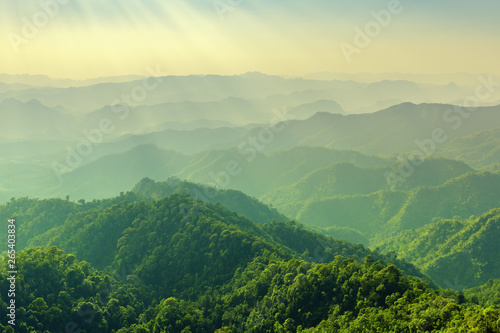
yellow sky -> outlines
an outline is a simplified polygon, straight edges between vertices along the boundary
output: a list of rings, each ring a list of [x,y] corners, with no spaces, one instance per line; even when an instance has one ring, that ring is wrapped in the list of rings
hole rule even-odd
[[[213,6],[196,6],[197,1],[174,1],[168,5],[155,2],[154,8],[143,5],[123,5],[118,15],[118,5],[100,8],[96,1],[60,4],[55,0],[46,0],[58,4],[57,13],[52,17],[40,6],[28,1],[31,6],[3,9],[0,26],[4,38],[0,39],[0,73],[17,74],[45,74],[53,77],[78,79],[129,74],[147,75],[145,67],[159,65],[164,71],[174,75],[197,74],[235,74],[253,71],[275,74],[299,75],[322,71],[352,73],[362,72],[447,73],[464,72],[500,74],[498,33],[486,28],[463,30],[448,21],[444,27],[442,22],[434,18],[424,25],[407,5],[401,13],[392,15],[391,22],[375,36],[370,38],[369,46],[357,47],[355,41],[357,27],[364,29],[369,22],[374,22],[370,7],[343,16],[333,10],[329,14],[326,8],[317,12],[298,6],[294,10],[282,11],[276,6],[263,10],[244,2],[224,13],[222,21]],[[348,62],[342,51],[341,42],[357,48]],[[40,27],[30,35],[27,26],[37,23]],[[371,9],[384,10],[383,2]],[[43,12],[48,17],[47,24],[43,20]]]

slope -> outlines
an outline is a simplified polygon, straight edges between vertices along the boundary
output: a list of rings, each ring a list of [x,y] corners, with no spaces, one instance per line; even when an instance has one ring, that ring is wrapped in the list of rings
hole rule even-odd
[[[403,208],[408,199],[417,188],[421,187],[441,185],[452,179],[473,171],[469,166],[462,162],[441,158],[430,158],[418,162],[419,165],[397,183],[389,183],[387,175],[398,174],[401,167],[406,167],[407,162],[399,162],[386,167],[371,168],[361,167],[350,164],[338,164],[312,172],[290,186],[279,188],[262,197],[264,202],[271,203],[279,210],[303,223],[309,224],[314,223],[323,228],[332,226],[353,228],[363,232],[368,237],[372,237],[376,233]]]
[[[492,278],[497,278],[500,274],[500,266],[497,259],[500,254],[497,240],[500,235],[500,209],[493,209],[476,218],[472,217],[467,220],[442,220],[418,229],[404,232],[385,241],[381,246],[382,251],[393,251],[404,260],[408,260],[420,267],[440,285],[444,287],[449,287],[460,289],[482,285]]]
[[[232,211],[238,213],[247,218],[255,223],[265,223],[274,220],[286,221],[288,218],[270,207],[263,204],[259,201],[246,195],[242,192],[234,190],[221,190],[202,185],[180,180],[180,179],[173,177],[163,182],[156,182],[148,178],[142,179],[131,191],[145,197],[150,197],[157,200],[167,197],[175,193],[188,193],[190,197],[214,204],[218,203]]]

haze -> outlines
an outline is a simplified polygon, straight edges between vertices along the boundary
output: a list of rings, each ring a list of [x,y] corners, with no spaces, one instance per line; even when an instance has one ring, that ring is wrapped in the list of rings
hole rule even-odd
[[[165,72],[173,75],[208,74],[232,75],[253,71],[284,75],[303,75],[314,72],[373,73],[453,73],[462,72],[500,74],[498,63],[500,24],[497,17],[500,7],[499,1],[399,1],[398,11],[371,41],[368,46],[352,56],[352,61],[347,62],[340,46],[344,42],[353,45],[356,27],[362,29],[374,19],[371,13],[388,9],[394,1],[323,1],[319,0],[305,1],[193,1],[79,1],[45,0],[41,2],[24,0],[20,1],[3,1],[0,5],[0,28],[4,37],[0,41],[0,73],[17,74],[42,74],[57,78],[81,79],[135,74],[147,75],[145,67],[159,64]],[[45,22],[42,16],[38,16],[39,27],[34,32],[26,29],[26,21],[33,23],[36,15],[43,11],[41,3],[51,3],[54,15]]]

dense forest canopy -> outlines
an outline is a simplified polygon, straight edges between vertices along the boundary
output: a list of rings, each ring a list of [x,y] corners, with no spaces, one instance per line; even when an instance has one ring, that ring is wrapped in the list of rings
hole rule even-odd
[[[437,290],[434,282],[412,265],[397,258],[392,254],[386,255],[312,231],[293,221],[255,224],[241,215],[228,210],[222,206],[191,198],[188,193],[170,195],[157,200],[130,191],[112,199],[74,202],[57,199],[14,199],[0,207],[1,218],[15,216],[18,228],[34,230],[28,237],[19,239],[18,270],[16,297],[16,332],[59,332],[70,328],[84,332],[356,332],[364,329],[373,332],[420,332],[440,330],[444,332],[496,332],[499,328],[500,312],[494,308],[498,303],[485,292],[497,285],[493,280],[483,287],[462,293],[451,290]],[[460,227],[494,218],[498,212],[493,210],[489,215],[470,222],[458,222]],[[7,317],[8,295],[3,293],[0,315]],[[8,273],[4,270],[1,282],[2,290],[8,290]],[[8,266],[6,257],[1,266]],[[13,330],[4,326],[5,333]]]

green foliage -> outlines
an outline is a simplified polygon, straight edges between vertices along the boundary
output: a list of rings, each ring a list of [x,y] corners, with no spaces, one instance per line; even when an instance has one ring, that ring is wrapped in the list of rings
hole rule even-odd
[[[472,300],[476,301],[475,302],[485,306],[493,306],[497,308],[500,307],[500,279],[490,279],[483,285],[469,289],[465,290],[465,295]]]
[[[51,229],[62,225],[70,213],[74,213],[79,211],[83,208],[75,203],[58,199],[51,199],[43,200],[23,198],[12,199],[4,205],[0,205],[0,220],[5,221],[10,218],[16,218],[16,227],[19,231],[16,235],[16,246],[18,250],[25,248],[30,239]],[[1,237],[0,244],[2,250],[6,248],[6,237]]]
[[[438,285],[455,289],[463,289],[481,285],[485,283],[490,279],[500,276],[500,267],[498,263],[498,240],[500,236],[500,209],[493,209],[479,217],[472,217],[467,220],[456,219],[440,220],[421,228],[414,230],[409,230],[387,240],[379,246],[382,251],[395,253],[400,257],[415,264],[422,269],[424,273],[430,276]]]
[[[345,240],[351,243],[358,244],[369,245],[369,240],[364,234],[357,230],[352,228],[347,227],[331,226],[332,227],[320,228],[316,228],[312,227],[311,229],[318,233],[322,233],[328,236],[338,239]]]
[[[387,185],[384,175],[390,169],[386,168],[376,168],[360,167],[356,166],[351,163],[340,163],[329,167],[317,170],[305,176],[292,185],[274,190],[263,197],[264,202],[271,203],[284,212],[294,217],[297,213],[297,203],[309,200],[318,200],[343,195],[367,194],[379,191],[387,187]]]
[[[393,231],[418,228],[432,222],[435,217],[448,218],[452,218],[455,216],[468,217],[472,215],[479,215],[489,210],[500,206],[500,172],[493,173],[487,172],[470,173],[449,181],[442,185],[434,187],[423,187],[412,191],[408,199],[399,212],[392,220],[388,222],[389,228]]]
[[[457,215],[466,218],[472,215],[479,215],[491,209],[500,207],[500,172],[479,172],[477,173],[468,173],[450,180],[439,186],[426,186],[418,187],[409,191],[385,190],[373,193],[317,199],[311,199],[297,205],[301,207],[296,216],[297,220],[303,223],[325,228],[333,226],[351,228],[359,231],[369,239],[371,244],[376,244],[381,242],[389,236],[394,236],[405,230],[418,228],[432,223],[435,217],[450,219]]]
[[[349,228],[360,231],[364,236],[370,239],[381,232],[387,222],[397,214],[407,199],[409,193],[400,191],[381,191],[365,195],[341,196],[316,200],[307,200],[297,214],[297,220],[305,224],[314,225],[323,228],[328,228],[334,226],[338,227]]]
[[[18,252],[18,257],[17,332],[58,332],[70,329],[83,332],[275,332],[417,332],[422,331],[469,332],[476,328],[485,332],[498,332],[499,312],[492,308],[484,308],[471,302],[468,294],[457,294],[451,291],[439,292],[432,290],[415,267],[397,259],[393,254],[383,255],[353,244],[316,233],[293,221],[256,224],[218,204],[212,204],[192,199],[186,194],[175,194],[157,201],[134,201],[134,194],[124,194],[114,199],[77,204],[61,201],[64,209],[59,219],[66,219],[29,241],[32,246],[41,241],[45,247],[55,244],[72,254],[65,254],[56,247],[41,248],[34,247]],[[7,294],[1,294],[0,315],[6,316]],[[0,288],[7,290],[6,272],[1,274]],[[489,220],[493,226],[498,212],[492,212]],[[112,276],[123,271],[119,282]],[[49,205],[46,214],[58,209]]]
[[[67,331],[68,327],[73,327],[74,331],[78,330],[93,332],[108,332],[136,322],[138,314],[145,310],[143,304],[128,291],[119,287],[118,283],[112,278],[96,271],[85,261],[80,262],[76,260],[74,255],[65,254],[54,246],[48,249],[32,248],[17,253],[16,261],[18,274],[16,280],[15,302],[16,306],[16,332],[60,332]],[[7,303],[10,299],[6,292],[2,292],[0,314],[2,318],[7,318]],[[1,273],[0,287],[2,291],[9,290],[7,278],[9,276],[5,271]],[[7,266],[7,258],[2,262],[2,268]]]
[[[441,154],[445,155],[451,158],[462,160],[473,167],[481,170],[486,169],[492,171],[497,171],[500,164],[500,129],[496,128],[478,132],[472,134],[467,136],[453,139],[448,142],[442,149]]]
[[[193,198],[201,200],[205,202],[216,204],[217,203],[234,212],[238,213],[256,223],[264,223],[275,219],[285,221],[287,218],[273,209],[263,204],[256,199],[250,197],[239,191],[231,190],[221,190],[202,185],[180,180],[180,179],[173,177],[164,182],[154,182],[153,180],[146,178],[142,180],[134,187],[132,191],[138,194],[158,200],[169,196],[175,193],[187,193]]]

